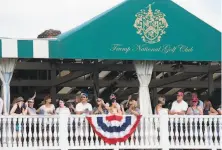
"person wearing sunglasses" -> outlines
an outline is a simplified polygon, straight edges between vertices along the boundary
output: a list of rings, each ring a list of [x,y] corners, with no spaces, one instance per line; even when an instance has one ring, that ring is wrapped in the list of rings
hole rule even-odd
[[[111,99],[109,103],[111,104],[109,104],[110,106],[108,109],[110,115],[124,115],[124,110],[123,106],[119,106],[119,105],[116,100],[117,99],[112,98],[114,99]]]
[[[138,107],[137,102],[138,97],[134,95],[132,95],[129,100],[128,103],[128,109],[126,110],[126,114],[129,115],[133,115],[137,116],[140,115],[140,111]]]
[[[97,102],[97,107],[94,109],[93,114],[108,114],[107,106],[104,102],[104,100],[100,98],[98,98],[96,102]]]
[[[85,115],[89,115],[92,114],[92,106],[89,102],[88,104],[88,94],[84,93],[82,93],[80,97],[80,104],[79,102],[76,106],[76,114],[79,115],[83,115],[81,114]]]

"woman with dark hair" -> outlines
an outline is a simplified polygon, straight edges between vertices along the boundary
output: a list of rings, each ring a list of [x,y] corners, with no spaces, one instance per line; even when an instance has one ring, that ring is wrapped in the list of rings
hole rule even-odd
[[[19,115],[17,114],[21,115],[25,115],[26,109],[26,107],[24,107],[24,99],[21,97],[16,98],[13,102],[13,106],[10,112],[10,115]]]
[[[48,95],[46,96],[45,97],[43,103],[43,105],[35,112],[37,113],[45,115],[53,115],[55,112],[55,107],[52,103],[51,105],[52,100],[50,96]]]
[[[65,101],[63,100],[59,100],[59,107],[57,108],[56,109],[55,113],[58,114],[71,114],[69,108],[68,109],[65,105]]]
[[[117,102],[116,103],[116,98],[115,100],[114,98],[110,100],[109,103],[110,107],[107,108],[109,113],[109,114],[116,115],[123,115],[124,114],[124,110],[123,106],[121,107],[117,107],[119,106]]]
[[[108,114],[108,110],[106,109],[107,105],[105,104],[103,99],[99,98],[98,98],[96,102],[97,102],[97,106],[98,107],[94,108],[93,114]]]
[[[187,115],[203,115],[203,111],[201,107],[202,106],[198,106],[198,100],[199,102],[198,98],[194,97],[193,97],[191,105],[188,109],[187,111]]]

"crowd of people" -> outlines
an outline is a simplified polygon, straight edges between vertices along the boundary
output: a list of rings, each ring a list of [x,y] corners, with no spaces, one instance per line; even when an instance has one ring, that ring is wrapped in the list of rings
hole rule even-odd
[[[221,104],[217,109],[217,110],[213,108],[211,101],[208,99],[204,100],[204,102],[198,98],[198,97],[197,93],[192,93],[192,98],[186,102],[185,100],[184,102],[184,93],[182,92],[178,92],[177,95],[177,100],[175,100],[172,104],[171,108],[169,110],[165,108],[163,108],[163,106],[165,103],[165,98],[163,97],[159,97],[157,106],[155,108],[155,114],[160,114],[179,115],[219,115],[217,114],[222,115],[222,113]]]
[[[140,115],[140,110],[137,102],[138,100],[138,96],[134,94],[129,96],[126,104],[121,105],[117,102],[117,98],[115,94],[111,94],[108,101],[105,102],[102,98],[96,98],[96,105],[94,108],[88,101],[88,93],[81,93],[80,95],[76,96],[75,100],[71,102],[66,102],[63,100],[58,100],[58,105],[57,109],[53,103],[52,105],[52,98],[48,95],[46,96],[38,109],[34,109],[35,95],[31,98],[26,101],[21,97],[16,98],[13,102],[12,107],[10,111],[10,115],[43,115],[66,114],[86,115],[99,114],[103,114],[126,115]],[[192,93],[192,98],[188,102],[184,101],[184,92],[178,92],[176,100],[172,104],[171,109],[164,108],[166,101],[163,95],[158,98],[158,103],[154,110],[154,114],[159,115],[165,114],[174,115],[217,115],[221,115],[222,113],[221,105],[217,110],[213,108],[210,100],[208,99],[203,102],[198,97],[197,93]],[[0,105],[0,110],[2,109],[2,105]]]

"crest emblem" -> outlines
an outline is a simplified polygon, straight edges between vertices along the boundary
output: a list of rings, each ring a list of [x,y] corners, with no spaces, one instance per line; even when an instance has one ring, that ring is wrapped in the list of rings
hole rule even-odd
[[[151,4],[149,4],[148,8],[148,12],[147,12],[144,10],[139,10],[141,11],[136,14],[136,19],[134,25],[134,26],[137,30],[137,34],[141,35],[142,40],[146,43],[152,44],[160,42],[162,35],[166,34],[165,30],[168,26],[168,24],[165,18],[165,14],[161,12],[162,11],[156,9],[154,12],[152,11]]]

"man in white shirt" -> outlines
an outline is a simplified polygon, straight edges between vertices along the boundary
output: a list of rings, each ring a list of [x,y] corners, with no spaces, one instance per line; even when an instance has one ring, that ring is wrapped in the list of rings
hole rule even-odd
[[[76,105],[76,114],[81,115],[82,114],[87,115],[92,114],[92,106],[89,102],[88,104],[88,94],[84,93],[82,93],[80,97],[81,101],[81,102]]]
[[[177,96],[177,100],[173,102],[171,109],[169,113],[171,115],[176,115],[174,114],[181,115],[185,115],[188,108],[188,105],[183,99],[184,94],[182,92],[178,92]]]
[[[0,115],[2,115],[3,111],[3,100],[0,96]]]

